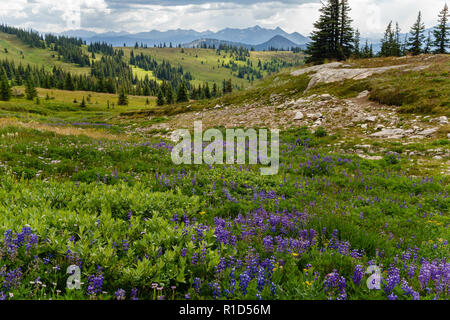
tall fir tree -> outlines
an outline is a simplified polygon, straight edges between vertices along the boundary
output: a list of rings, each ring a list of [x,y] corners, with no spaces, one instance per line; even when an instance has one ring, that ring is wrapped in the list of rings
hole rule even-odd
[[[361,42],[360,36],[360,32],[358,29],[355,31],[354,38],[354,49],[353,53],[354,57],[359,58],[360,58],[362,54],[361,55],[360,40]]]
[[[450,48],[450,27],[448,23],[450,16],[449,9],[446,3],[443,9],[439,15],[439,23],[436,27],[433,32],[435,40],[434,41],[434,46],[437,48],[434,53],[443,54],[447,53],[447,48]]]
[[[432,49],[432,43],[431,32],[429,32],[425,42],[425,47],[424,45],[423,53],[428,54],[430,54]]]
[[[385,32],[384,37],[381,41],[381,49],[378,56],[386,57],[397,56],[401,56],[402,54],[401,46],[402,46],[400,39],[400,28],[398,22],[394,28],[392,20],[388,25]]]
[[[351,9],[348,0],[341,0],[339,4],[339,14],[338,18],[339,24],[338,29],[339,27],[339,46],[338,50],[339,54],[338,58],[341,60],[345,60],[349,58],[352,54],[354,50],[354,31],[351,25],[353,21],[350,17],[350,13]]]
[[[128,98],[126,94],[126,91],[124,87],[122,87],[119,92],[118,101],[117,105],[121,105],[124,106],[128,105]]]
[[[31,100],[33,100],[36,96],[37,98],[37,91],[35,87],[32,79],[31,78],[27,78],[25,89],[26,99]]]
[[[422,15],[420,10],[416,21],[412,27],[411,26],[410,36],[408,39],[408,50],[411,54],[415,55],[419,55],[423,52],[422,47],[424,43],[425,39],[424,30],[425,32],[425,26],[422,19]]]
[[[333,60],[331,59],[343,60],[349,58],[353,51],[353,30],[351,26],[352,21],[349,16],[350,7],[347,0],[327,0],[322,6],[320,10],[320,17],[314,24],[314,30],[311,35],[311,42],[308,44],[306,52],[308,56],[306,60],[309,63],[322,63],[326,60]]]
[[[157,105],[159,106],[163,106],[165,103],[164,94],[162,90],[163,89],[159,89],[157,97]]]
[[[0,100],[5,101],[9,101],[11,98],[12,93],[8,78],[6,72],[4,68],[1,69],[0,82]]]
[[[189,100],[189,94],[188,90],[184,81],[183,80],[178,89],[177,96],[177,102],[188,102]]]

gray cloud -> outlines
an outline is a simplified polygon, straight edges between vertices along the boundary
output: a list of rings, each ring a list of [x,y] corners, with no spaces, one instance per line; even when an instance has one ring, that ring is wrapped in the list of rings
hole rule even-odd
[[[216,31],[225,27],[242,28],[258,25],[268,28],[280,27],[289,32],[297,31],[306,35],[312,31],[312,26],[319,14],[320,0],[215,0],[131,0],[127,1],[117,0],[0,0],[0,22],[23,27],[31,27],[42,32],[59,32],[74,28],[79,17],[79,27],[84,29],[103,32],[108,31],[142,32],[154,29],[165,30],[181,28],[202,31],[211,30]],[[427,0],[427,3],[415,0],[350,0],[355,27],[359,28],[364,36],[379,36],[384,30],[390,20],[398,21],[405,33],[415,20],[418,10],[422,10],[428,28],[436,24],[437,14],[444,5],[446,0]]]

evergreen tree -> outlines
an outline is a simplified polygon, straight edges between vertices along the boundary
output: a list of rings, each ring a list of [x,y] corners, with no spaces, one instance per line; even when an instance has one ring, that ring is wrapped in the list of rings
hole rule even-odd
[[[227,93],[232,93],[233,89],[232,85],[232,81],[230,78],[227,82],[226,89],[227,87]]]
[[[172,104],[175,103],[175,93],[174,93],[172,85],[169,84],[167,91],[166,98],[166,100],[168,104]]]
[[[160,88],[157,96],[157,105],[160,106],[164,105],[165,103],[164,95],[162,90]]]
[[[120,105],[128,105],[128,97],[127,97],[125,88],[122,88],[119,93],[118,102],[117,104]]]
[[[431,31],[430,33],[429,31],[428,36],[425,42],[425,46],[423,52],[423,53],[427,54],[431,53],[432,46]]]
[[[353,54],[356,58],[360,58],[361,57],[360,42],[360,33],[358,29],[355,31],[354,40],[354,50]]]
[[[383,57],[400,56],[403,54],[401,49],[402,45],[400,39],[400,28],[397,22],[394,29],[392,20],[388,25],[385,32],[384,37],[381,42],[382,46],[379,55]]]
[[[5,70],[3,67],[1,71],[0,82],[0,100],[5,101],[9,101],[11,98],[12,93],[8,78]]]
[[[420,10],[416,21],[412,27],[410,33],[411,35],[408,40],[408,51],[414,55],[417,55],[422,53],[422,46],[424,42],[425,38],[424,32],[425,30],[425,26],[422,20],[422,15]]]
[[[189,100],[189,94],[187,89],[186,84],[183,80],[182,82],[178,89],[177,96],[177,102],[188,102]]]
[[[339,47],[338,51],[340,56],[338,56],[339,60],[345,60],[349,58],[352,54],[355,48],[353,44],[354,42],[354,31],[351,25],[353,21],[350,17],[349,13],[351,9],[349,5],[348,0],[341,0],[339,4],[339,9],[340,13],[338,17],[339,23]]]
[[[445,3],[444,9],[440,12],[439,17],[439,24],[433,32],[435,40],[433,46],[437,47],[434,53],[443,54],[447,53],[446,49],[450,47],[450,26],[448,26],[448,22],[450,15],[448,6]]]
[[[73,82],[72,77],[70,73],[67,73],[65,81],[64,88],[65,90],[69,90],[71,91],[75,90],[75,87]]]
[[[26,82],[25,90],[26,98],[26,99],[31,100],[33,100],[36,96],[37,98],[37,91],[34,85],[32,80],[29,78]]]
[[[86,107],[86,103],[85,98],[83,95],[82,101],[80,105],[80,107],[85,108]]]
[[[311,35],[311,42],[308,44],[306,52],[309,56],[306,60],[307,63],[323,63],[325,59],[331,59],[336,56],[336,52],[334,50],[336,42],[335,41],[335,27],[337,24],[336,13],[334,5],[336,1],[332,0],[327,0],[327,2],[322,4],[320,11],[320,17],[314,24],[314,30]]]
[[[350,7],[347,0],[327,0],[321,7],[319,20],[314,25],[314,30],[311,36],[312,41],[308,44],[306,52],[308,54],[307,63],[322,63],[327,59],[334,59],[343,60],[349,58],[353,51],[354,47],[353,30],[351,26],[352,21],[349,16]]]

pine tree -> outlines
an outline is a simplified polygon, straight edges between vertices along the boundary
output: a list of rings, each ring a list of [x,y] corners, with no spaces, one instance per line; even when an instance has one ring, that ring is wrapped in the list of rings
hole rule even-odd
[[[227,82],[226,87],[227,89],[227,93],[232,93],[233,90],[232,81],[230,78]]]
[[[353,30],[351,26],[352,21],[349,16],[350,7],[347,0],[327,0],[327,2],[322,4],[320,11],[321,14],[318,21],[314,25],[314,30],[311,36],[311,41],[308,45],[306,52],[308,54],[307,63],[322,63],[327,59],[334,59],[343,60],[349,58],[353,51]]]
[[[8,78],[5,70],[3,67],[1,71],[0,82],[0,100],[5,101],[9,101],[11,98],[12,93]]]
[[[183,81],[179,87],[178,89],[177,96],[177,102],[188,102],[189,100],[189,94],[186,85],[187,84]]]
[[[159,106],[163,106],[165,103],[164,95],[162,90],[160,88],[157,96],[157,105]]]
[[[392,20],[388,25],[385,32],[384,37],[381,41],[382,45],[379,55],[382,57],[401,56],[403,51],[401,49],[402,45],[400,39],[400,28],[397,22],[394,29]]]
[[[168,104],[172,104],[175,103],[175,93],[174,93],[172,85],[169,84],[166,95],[166,100]]]
[[[119,93],[118,101],[117,105],[128,105],[128,98],[126,94],[125,88],[122,88]]]
[[[64,89],[66,90],[73,91],[75,89],[71,74],[69,73],[67,73],[65,81]]]
[[[26,82],[25,92],[26,94],[26,99],[31,100],[33,100],[36,96],[37,98],[37,91],[34,85],[32,80],[30,79],[29,78]]]
[[[360,33],[358,29],[355,31],[354,40],[354,50],[353,54],[356,58],[360,58],[361,57],[360,42]]]
[[[340,13],[338,17],[339,23],[339,47],[338,51],[340,56],[338,56],[339,60],[345,60],[349,58],[352,54],[355,48],[353,44],[354,42],[354,31],[351,25],[353,21],[350,17],[349,13],[351,9],[348,3],[348,0],[342,0],[339,4],[339,9]]]
[[[408,40],[408,51],[414,55],[418,55],[422,53],[422,46],[424,42],[425,38],[424,32],[425,30],[425,26],[422,20],[422,15],[420,10],[416,21],[412,27],[410,33],[411,35]]]
[[[435,40],[433,46],[437,47],[434,53],[443,54],[447,53],[446,49],[450,47],[450,26],[448,26],[448,22],[450,15],[448,7],[446,3],[443,9],[439,15],[439,24],[433,32]]]
[[[80,105],[80,107],[85,108],[86,107],[86,103],[85,98],[83,95],[82,101]]]
[[[429,31],[428,36],[425,42],[425,46],[423,52],[423,53],[427,54],[431,53],[432,46],[431,31],[430,33]]]
[[[327,59],[332,59],[336,54],[333,49],[335,45],[334,36],[335,29],[333,27],[338,23],[332,19],[336,16],[336,11],[333,12],[335,1],[331,0],[327,0],[327,2],[322,4],[320,11],[320,17],[314,24],[314,30],[311,35],[311,42],[308,44],[306,52],[309,56],[306,60],[307,63],[323,63]]]

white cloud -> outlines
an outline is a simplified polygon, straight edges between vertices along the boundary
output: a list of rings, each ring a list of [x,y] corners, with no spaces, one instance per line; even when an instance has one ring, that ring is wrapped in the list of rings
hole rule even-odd
[[[148,31],[152,29],[165,30],[181,28],[202,31],[210,30],[215,31],[226,27],[241,28],[257,25],[270,28],[280,27],[289,32],[299,32],[308,36],[313,28],[313,24],[319,15],[320,5],[317,0],[280,1],[248,1],[244,2],[221,0],[223,2],[191,1],[153,1],[71,0],[0,0],[0,19],[4,22],[14,25],[30,27],[46,32],[59,32],[73,28],[78,24],[85,29],[99,31],[120,31],[137,32]],[[422,10],[427,28],[435,25],[438,12],[445,5],[445,0],[430,0],[426,2],[414,0],[350,0],[355,27],[359,28],[363,36],[379,36],[384,30],[390,20],[398,21],[403,31],[407,32],[416,19],[418,10]]]

